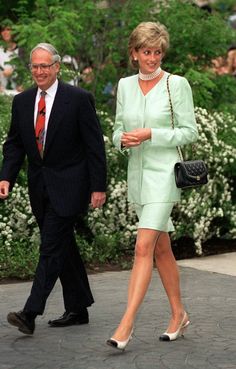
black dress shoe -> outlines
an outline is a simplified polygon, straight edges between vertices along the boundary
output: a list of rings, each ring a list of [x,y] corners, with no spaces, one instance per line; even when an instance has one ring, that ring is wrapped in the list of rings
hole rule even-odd
[[[35,319],[33,318],[29,318],[29,317],[26,312],[20,311],[18,312],[11,312],[7,315],[7,319],[10,324],[14,326],[18,327],[18,330],[25,334],[30,334],[31,336],[34,332],[35,328]]]
[[[53,320],[49,320],[48,323],[51,327],[63,327],[73,325],[89,324],[89,319],[88,312],[86,308],[85,308],[78,312],[77,313],[71,312],[65,312],[62,316],[57,319]]]

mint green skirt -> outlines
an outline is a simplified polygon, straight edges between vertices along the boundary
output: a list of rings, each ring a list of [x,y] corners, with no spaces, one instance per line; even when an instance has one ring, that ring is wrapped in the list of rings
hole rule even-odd
[[[170,217],[174,204],[175,203],[150,203],[144,205],[134,204],[135,206],[136,213],[139,219],[138,228],[144,228],[157,230],[165,232],[174,232],[174,226]]]

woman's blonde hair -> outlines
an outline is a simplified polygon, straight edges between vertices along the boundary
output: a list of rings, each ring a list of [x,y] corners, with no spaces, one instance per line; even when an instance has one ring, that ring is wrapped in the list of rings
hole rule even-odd
[[[129,38],[128,48],[129,56],[129,60],[132,67],[137,68],[138,66],[138,62],[134,60],[132,53],[134,50],[137,51],[141,48],[146,47],[160,47],[163,53],[165,54],[169,46],[169,35],[167,31],[166,27],[158,22],[142,22],[133,30]]]

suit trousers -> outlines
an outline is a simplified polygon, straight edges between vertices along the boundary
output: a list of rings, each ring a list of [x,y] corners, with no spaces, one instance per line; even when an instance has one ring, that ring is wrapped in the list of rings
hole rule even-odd
[[[77,217],[62,217],[56,214],[50,203],[47,195],[44,200],[44,213],[42,217],[37,219],[40,230],[41,240],[40,251],[40,255],[31,291],[23,310],[34,315],[42,315],[45,309],[46,301],[58,278],[60,279],[62,285],[65,310],[68,312],[79,312],[80,309],[90,306],[94,301],[90,288],[86,271],[75,240],[74,225]]]

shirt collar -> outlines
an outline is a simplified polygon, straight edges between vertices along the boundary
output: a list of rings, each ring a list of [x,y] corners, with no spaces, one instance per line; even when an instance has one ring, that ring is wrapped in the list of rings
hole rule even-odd
[[[47,95],[52,96],[50,97],[54,97],[56,93],[58,86],[58,79],[56,79],[54,83],[46,90]],[[39,87],[38,89],[38,92],[39,96],[42,90]]]

